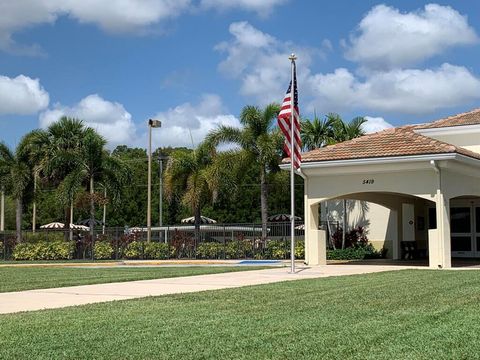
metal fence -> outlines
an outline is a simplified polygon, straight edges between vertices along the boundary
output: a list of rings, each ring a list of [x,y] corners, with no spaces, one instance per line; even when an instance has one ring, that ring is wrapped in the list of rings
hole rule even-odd
[[[290,258],[290,222],[267,223],[266,229],[262,232],[262,225],[257,223],[200,225],[198,228],[193,225],[175,225],[159,227],[152,227],[151,242],[147,242],[147,228],[95,228],[93,237],[87,232],[67,229],[27,231],[22,231],[22,241],[18,242],[14,231],[0,232],[0,259],[9,260],[50,260],[83,259],[211,259],[284,259]],[[296,257],[301,258],[304,254],[304,228],[302,222],[295,223]],[[322,227],[333,232],[338,229],[338,222],[330,222],[329,227],[322,223]]]

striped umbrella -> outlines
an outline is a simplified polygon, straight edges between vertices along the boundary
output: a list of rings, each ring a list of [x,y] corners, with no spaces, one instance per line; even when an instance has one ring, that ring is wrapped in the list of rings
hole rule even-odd
[[[268,222],[286,222],[290,221],[290,214],[277,214],[275,215],[269,216],[267,219]],[[301,217],[297,216],[295,216],[295,221],[299,221],[302,220]]]
[[[88,226],[73,224],[71,223],[70,225],[70,229],[84,231],[88,231],[89,229],[89,227]]]
[[[58,222],[53,222],[51,223],[50,223],[40,226],[41,229],[61,229],[65,227],[66,226],[62,223]]]
[[[201,221],[200,220],[201,224],[213,224],[217,223],[217,221],[213,219],[203,216],[200,217]],[[181,220],[181,223],[185,223],[194,224],[195,222],[195,217],[188,217],[190,218],[185,218]]]

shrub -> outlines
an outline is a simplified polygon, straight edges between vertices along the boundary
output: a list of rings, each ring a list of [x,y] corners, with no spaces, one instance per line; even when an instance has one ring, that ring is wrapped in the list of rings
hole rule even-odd
[[[290,253],[289,248],[290,250],[290,244],[285,241],[287,240],[267,240],[265,252],[265,257],[269,259],[285,259]]]
[[[298,259],[304,259],[305,257],[305,241],[303,240],[296,240],[295,245],[295,258]]]
[[[253,245],[251,240],[247,239],[243,240],[244,239],[238,239],[238,240],[227,242],[225,246],[225,255],[226,259],[235,259],[253,257]]]
[[[223,244],[214,242],[203,242],[197,246],[197,249],[196,254],[198,258],[207,259],[218,259],[223,257]]]
[[[123,255],[128,259],[138,259],[142,257],[143,255],[143,245],[141,242],[137,241],[133,241],[127,245],[124,251]]]
[[[345,233],[345,248],[353,247],[359,245],[367,245],[368,241],[365,228],[361,226],[359,226]],[[342,228],[338,228],[336,232],[332,236],[333,241],[337,249],[342,247],[342,242],[343,232]]]
[[[359,245],[343,249],[327,250],[327,259],[332,260],[356,260],[376,258],[380,258],[384,256],[384,252],[382,251],[380,252],[375,249],[372,244],[367,244],[365,245]]]
[[[158,259],[160,260],[169,259],[171,255],[172,251],[168,244],[164,243],[152,242],[148,243],[144,243],[143,250],[143,254],[145,259]]]
[[[66,241],[40,241],[33,243],[20,243],[14,248],[12,256],[14,260],[61,260],[72,259],[75,247],[74,242]]]
[[[110,259],[112,258],[114,251],[113,247],[112,246],[109,242],[101,241],[97,241],[99,242],[95,242],[94,249],[94,258],[99,260]]]

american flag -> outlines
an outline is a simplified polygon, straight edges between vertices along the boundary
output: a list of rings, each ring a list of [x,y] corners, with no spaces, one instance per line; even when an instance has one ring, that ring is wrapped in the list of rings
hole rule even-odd
[[[291,112],[292,90],[292,82],[291,80],[283,101],[281,109],[277,119],[280,128],[285,136],[284,150],[292,161],[291,151],[290,150],[292,146],[291,141]],[[296,169],[300,168],[301,160],[301,149],[300,128],[300,124],[298,104],[298,95],[296,75],[296,66],[294,62],[293,79],[294,84],[293,89],[293,93],[294,127],[294,147],[293,164]]]

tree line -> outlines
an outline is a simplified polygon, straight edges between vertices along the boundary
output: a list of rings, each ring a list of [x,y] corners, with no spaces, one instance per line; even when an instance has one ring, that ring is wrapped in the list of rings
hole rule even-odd
[[[5,229],[16,229],[17,242],[22,240],[22,229],[32,229],[49,222],[60,221],[68,225],[86,219],[92,235],[94,227],[102,219],[108,227],[143,226],[146,222],[147,165],[148,157],[145,149],[119,145],[112,151],[107,150],[105,139],[78,119],[63,117],[45,129],[34,130],[24,136],[16,148],[11,150],[4,142],[0,143],[0,192],[6,195],[5,218]],[[289,213],[289,178],[287,172],[278,170],[283,156],[283,138],[276,124],[279,107],[276,103],[264,107],[244,106],[240,115],[241,128],[221,126],[209,133],[204,141],[194,149],[163,147],[153,151],[152,224],[159,223],[160,191],[166,196],[162,208],[164,224],[178,224],[181,218],[194,216],[198,228],[201,214],[213,218],[220,222],[233,223],[261,222],[265,237],[268,214]],[[320,119],[315,115],[313,119],[302,119],[301,135],[304,151],[363,135],[362,125],[366,119],[359,117],[345,123],[338,114],[331,113]],[[296,212],[303,215],[303,180],[296,181]],[[167,158],[161,183],[159,170],[161,158]]]

